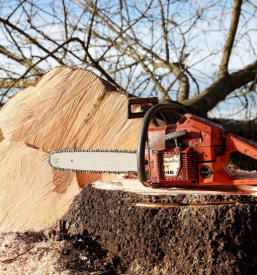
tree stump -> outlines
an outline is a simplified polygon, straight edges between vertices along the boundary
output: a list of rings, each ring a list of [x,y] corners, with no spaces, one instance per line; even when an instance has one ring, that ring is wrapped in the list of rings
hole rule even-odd
[[[231,188],[224,188],[220,190],[212,189],[191,189],[167,188],[153,189],[142,186],[138,181],[129,179],[121,180],[116,179],[109,182],[94,182],[85,187],[75,199],[70,208],[63,218],[67,222],[68,233],[74,236],[88,232],[92,234],[97,238],[103,249],[107,250],[117,258],[122,269],[119,273],[132,274],[240,274],[256,274],[257,264],[257,238],[256,234],[257,218],[257,193],[249,193]]]

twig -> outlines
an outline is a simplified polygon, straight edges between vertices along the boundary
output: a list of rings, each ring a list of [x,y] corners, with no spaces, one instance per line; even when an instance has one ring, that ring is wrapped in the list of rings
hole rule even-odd
[[[30,251],[30,250],[34,248],[34,246],[31,247],[22,253],[17,255],[16,257],[8,259],[1,261],[1,263],[5,264],[9,264],[16,260],[17,258],[25,254]]]

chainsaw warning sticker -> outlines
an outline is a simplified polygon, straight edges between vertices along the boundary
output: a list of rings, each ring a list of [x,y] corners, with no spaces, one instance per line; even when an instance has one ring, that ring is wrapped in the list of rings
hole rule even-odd
[[[163,176],[177,176],[180,168],[180,156],[179,154],[175,154],[169,157],[163,157],[162,166],[162,172]]]

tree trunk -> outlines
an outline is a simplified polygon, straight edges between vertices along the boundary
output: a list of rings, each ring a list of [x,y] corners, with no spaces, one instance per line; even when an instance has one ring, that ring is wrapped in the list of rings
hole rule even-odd
[[[257,239],[256,234],[257,214],[257,200],[256,193],[245,193],[241,190],[231,189],[209,190],[165,189],[154,189],[143,187],[137,180],[115,180],[111,182],[96,182],[89,185],[76,197],[69,210],[62,219],[67,222],[68,233],[74,236],[88,232],[92,233],[98,240],[102,247],[115,255],[122,267],[121,274],[255,274],[257,262]]]

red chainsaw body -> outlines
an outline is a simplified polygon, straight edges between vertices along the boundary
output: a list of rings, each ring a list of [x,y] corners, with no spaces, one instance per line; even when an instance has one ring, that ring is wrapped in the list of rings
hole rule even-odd
[[[148,138],[146,150],[146,170],[149,175],[148,177],[151,184],[158,184],[164,186],[192,186],[223,185],[236,185],[257,184],[257,178],[235,178],[232,173],[228,165],[230,154],[234,152],[240,152],[257,160],[257,149],[249,144],[234,136],[226,133],[222,127],[207,120],[191,114],[185,114],[176,124],[152,128],[148,128]],[[186,134],[177,138],[177,145],[173,139],[165,141],[165,136],[184,130]]]

